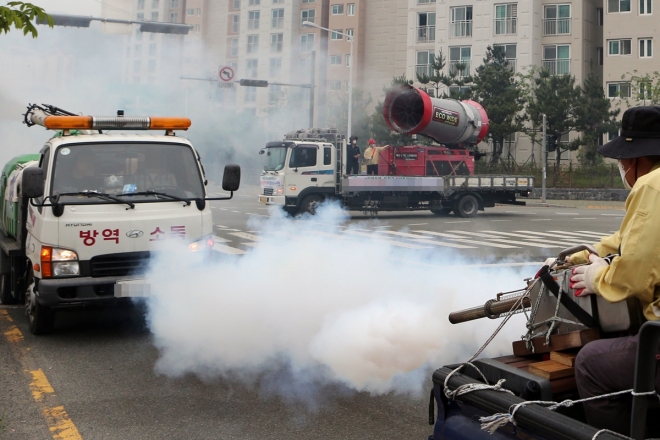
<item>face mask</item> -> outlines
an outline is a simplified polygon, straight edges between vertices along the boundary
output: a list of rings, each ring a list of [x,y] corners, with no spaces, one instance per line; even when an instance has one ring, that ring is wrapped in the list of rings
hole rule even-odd
[[[628,182],[626,178],[626,175],[629,170],[630,172],[630,169],[626,171],[621,161],[618,161],[618,166],[623,183],[625,189],[630,190],[632,189],[632,187]]]

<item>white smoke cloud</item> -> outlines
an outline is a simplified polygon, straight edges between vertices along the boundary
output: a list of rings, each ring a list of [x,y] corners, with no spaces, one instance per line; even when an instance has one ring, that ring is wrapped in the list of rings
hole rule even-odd
[[[280,369],[287,371],[287,393],[296,393],[295,389],[338,383],[355,390],[380,394],[392,391],[415,392],[421,390],[429,368],[467,359],[490,335],[498,322],[489,320],[453,326],[446,319],[451,311],[484,303],[498,292],[523,287],[523,274],[510,268],[486,269],[455,265],[462,260],[452,251],[412,251],[392,246],[391,241],[377,236],[346,240],[339,234],[345,226],[346,212],[331,204],[324,207],[316,217],[293,221],[274,209],[267,220],[253,220],[248,227],[261,231],[262,241],[252,251],[242,257],[226,257],[215,263],[201,267],[197,264],[181,269],[187,256],[181,253],[157,262],[150,276],[154,297],[149,300],[149,321],[160,356],[156,366],[158,371],[171,376],[193,373],[202,377],[227,376],[253,381]],[[518,338],[525,328],[512,322],[487,353],[494,354],[510,352],[510,342]],[[348,226],[365,230],[369,224]]]

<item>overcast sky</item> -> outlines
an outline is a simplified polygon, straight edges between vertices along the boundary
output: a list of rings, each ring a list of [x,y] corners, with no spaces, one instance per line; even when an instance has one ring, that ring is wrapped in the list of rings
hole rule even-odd
[[[92,15],[99,16],[101,12],[102,0],[33,0],[30,2],[43,8],[50,13],[62,13],[78,15]]]

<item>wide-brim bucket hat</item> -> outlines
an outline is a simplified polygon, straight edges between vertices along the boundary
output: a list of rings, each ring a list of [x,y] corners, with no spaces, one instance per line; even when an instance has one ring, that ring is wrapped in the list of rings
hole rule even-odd
[[[621,135],[600,147],[597,151],[604,156],[615,159],[628,159],[646,156],[656,156],[660,155],[660,106],[641,106],[626,110],[623,115],[622,120]]]

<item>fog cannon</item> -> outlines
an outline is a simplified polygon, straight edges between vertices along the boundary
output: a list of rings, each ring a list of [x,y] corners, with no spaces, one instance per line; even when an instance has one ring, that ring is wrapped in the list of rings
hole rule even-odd
[[[383,112],[386,123],[392,130],[402,134],[420,134],[431,138],[439,143],[464,144],[477,144],[485,138],[488,131],[488,115],[482,106],[476,102],[469,100],[461,101],[450,99],[431,98],[426,92],[408,85],[400,85],[388,93],[385,99]]]

